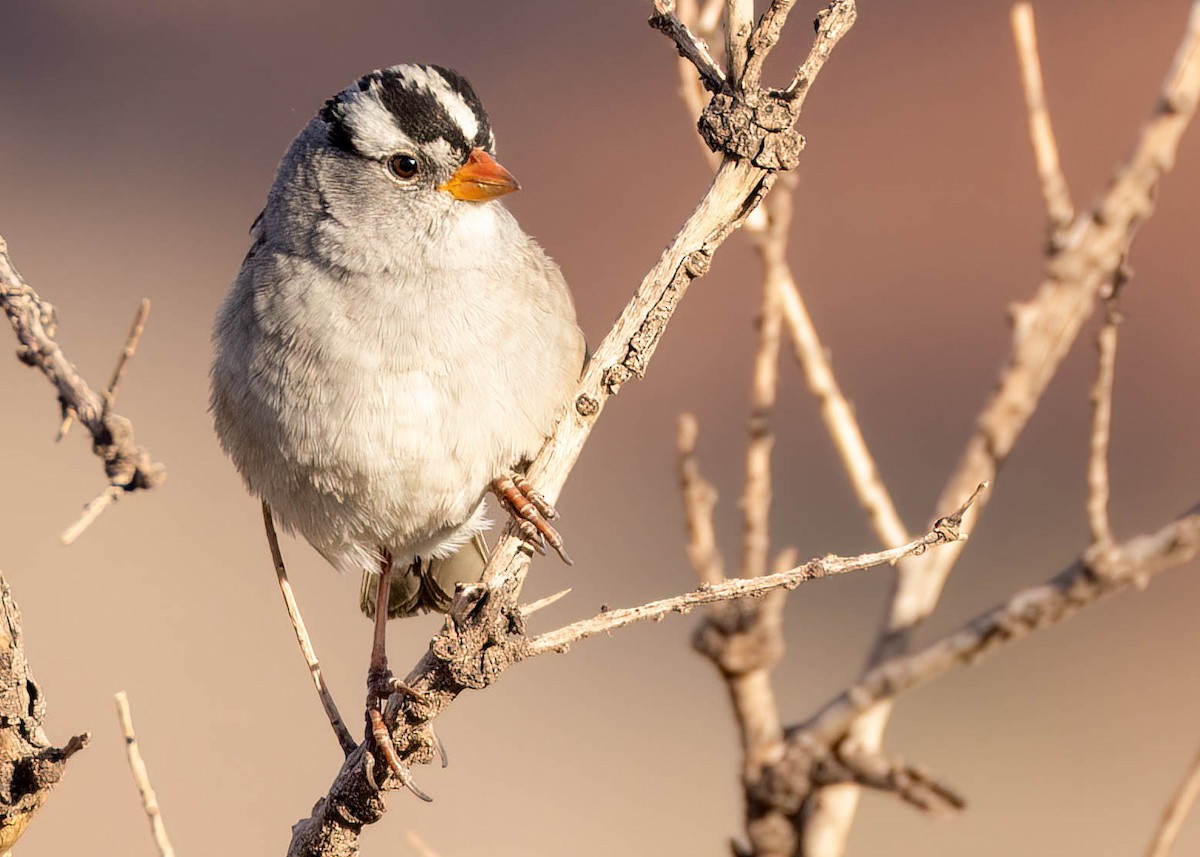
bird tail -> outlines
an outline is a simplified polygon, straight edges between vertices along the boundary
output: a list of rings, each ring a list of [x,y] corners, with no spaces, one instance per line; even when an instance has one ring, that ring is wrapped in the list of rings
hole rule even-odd
[[[431,560],[416,559],[405,571],[393,574],[387,606],[389,620],[427,612],[447,612],[458,583],[472,583],[480,580],[489,556],[489,549],[481,533],[477,534],[450,557]],[[378,583],[378,573],[363,572],[360,590],[360,609],[369,618],[374,618]]]

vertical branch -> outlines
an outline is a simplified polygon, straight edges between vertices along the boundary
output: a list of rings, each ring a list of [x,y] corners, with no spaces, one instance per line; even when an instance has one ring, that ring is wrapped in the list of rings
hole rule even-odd
[[[1067,184],[1060,165],[1058,151],[1045,96],[1033,9],[1029,2],[1019,2],[1013,6],[1010,18],[1021,75],[1031,141],[1048,219],[1049,233],[1052,239],[1072,221],[1074,213]]]
[[[149,779],[147,770],[141,756],[132,722],[127,694],[123,691],[116,694],[115,698],[119,720],[126,745],[127,758],[135,784],[138,790],[160,857],[174,857],[175,852],[171,844],[164,825],[156,796]]]
[[[698,433],[698,423],[692,414],[682,414],[679,420],[677,438],[680,484],[688,533],[687,554],[690,562],[702,583],[715,584],[725,579],[723,559],[716,541],[713,523],[713,514],[717,499],[717,492],[701,473],[696,458],[695,451]]]
[[[1106,549],[1112,545],[1113,539],[1108,510],[1110,490],[1108,455],[1111,432],[1113,390],[1118,332],[1121,315],[1114,295],[1105,301],[1105,320],[1097,335],[1097,376],[1090,395],[1093,406],[1093,417],[1089,444],[1087,513],[1093,546],[1099,549]]]
[[[727,75],[732,88],[736,91],[741,89],[748,57],[749,44],[753,29],[753,0],[725,0],[725,40]]]

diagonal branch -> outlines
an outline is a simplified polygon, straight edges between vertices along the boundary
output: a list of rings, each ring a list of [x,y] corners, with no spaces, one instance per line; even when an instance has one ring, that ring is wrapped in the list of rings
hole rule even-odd
[[[348,755],[356,748],[357,744],[344,722],[324,678],[317,655],[313,646],[289,580],[280,547],[269,504],[263,501],[262,510],[265,531],[278,583],[297,641],[309,670],[311,679],[317,692],[328,720],[344,753]]]
[[[693,280],[707,271],[711,258],[726,237],[738,228],[773,184],[775,170],[757,166],[750,158],[728,156],[723,160],[706,194],[639,286],[628,305],[595,352],[571,400],[569,409],[527,472],[530,480],[553,503],[607,401],[629,380],[642,376],[672,315]],[[530,557],[511,527],[494,550],[482,578],[487,594],[481,602],[456,612],[405,681],[422,695],[402,699],[393,695],[387,714],[396,750],[406,763],[429,761],[434,754],[429,722],[465,688],[485,686],[519,659],[523,622],[517,602]],[[340,857],[356,854],[360,827],[378,819],[384,811],[382,795],[368,771],[388,769],[364,743],[347,758],[329,791],[308,817],[295,824],[289,854]],[[856,10],[852,0],[834,0],[805,69],[814,77],[852,23]],[[795,98],[784,131],[791,133],[806,91]],[[381,787],[396,788],[395,778],[388,775]]]
[[[966,539],[960,528],[961,511],[957,516],[940,520],[925,534],[901,546],[853,557],[825,556],[788,570],[756,577],[727,579],[714,584],[704,584],[690,592],[635,607],[606,611],[596,616],[535,637],[529,643],[529,655],[535,655],[551,651],[564,652],[576,641],[608,632],[642,621],[657,621],[672,613],[685,614],[697,605],[712,604],[750,597],[756,597],[780,589],[792,590],[806,582],[893,563],[904,557],[924,553],[931,547]],[[964,506],[963,511],[975,500],[975,494]]]
[[[1200,554],[1200,506],[1151,535],[1136,537],[1106,552],[1089,552],[1043,585],[1019,591],[1005,603],[973,619],[959,629],[915,654],[896,657],[873,668],[854,686],[830,701],[805,723],[789,732],[789,743],[807,740],[826,746],[835,745],[846,736],[856,717],[879,703],[892,700],[904,692],[933,680],[956,668],[976,664],[999,649],[1034,632],[1074,617],[1081,609],[1125,588],[1143,588],[1154,574],[1187,562]]]
[[[1192,806],[1200,794],[1200,753],[1196,754],[1187,773],[1177,792],[1165,811],[1159,827],[1146,853],[1146,857],[1167,857],[1183,825]]]
[[[57,389],[64,427],[69,425],[68,417],[73,414],[92,436],[94,453],[103,461],[109,485],[84,514],[88,522],[113,501],[110,495],[155,487],[165,479],[165,468],[152,460],[149,452],[135,442],[132,423],[109,408],[127,358],[121,358],[106,397],[96,393],[80,376],[75,366],[66,358],[54,337],[57,323],[54,307],[43,300],[24,280],[11,261],[6,242],[0,236],[0,301],[18,339],[18,358],[28,365],[39,369]],[[140,326],[136,320],[124,352],[130,353],[140,337]],[[144,308],[138,318],[144,321]]]

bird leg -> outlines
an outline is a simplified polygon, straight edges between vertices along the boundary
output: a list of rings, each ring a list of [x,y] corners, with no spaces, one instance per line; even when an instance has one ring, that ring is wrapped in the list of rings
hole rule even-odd
[[[388,667],[386,643],[387,608],[393,571],[391,555],[385,551],[381,558],[379,581],[376,594],[373,642],[367,679],[366,717],[369,733],[388,766],[404,787],[423,800],[429,802],[433,799],[417,787],[413,781],[410,770],[400,759],[383,715],[388,700],[392,693],[404,693],[420,700],[426,700],[420,692],[395,678]]]
[[[510,472],[495,479],[491,487],[503,506],[513,518],[524,539],[542,554],[546,553],[546,543],[553,547],[563,561],[569,565],[574,563],[565,551],[562,537],[549,522],[559,516],[556,510],[540,493],[536,491],[524,475],[514,472]]]

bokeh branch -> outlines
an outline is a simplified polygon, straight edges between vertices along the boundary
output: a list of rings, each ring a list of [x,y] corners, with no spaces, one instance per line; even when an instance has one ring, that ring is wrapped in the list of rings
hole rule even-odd
[[[775,92],[745,90],[733,79],[705,113],[709,120],[705,140],[725,156],[706,194],[642,282],[629,304],[596,350],[573,397],[571,407],[529,469],[529,479],[553,503],[606,402],[627,382],[643,375],[670,318],[693,280],[707,272],[712,256],[726,237],[738,228],[772,186],[777,168],[794,166],[801,144],[793,128],[812,82],[855,19],[856,9],[852,0],[836,0],[821,15],[813,48],[801,69],[805,81],[783,100]],[[404,682],[421,695],[392,698],[387,714],[399,756],[408,764],[431,761],[435,751],[429,722],[464,689],[484,686],[519,659],[524,620],[516,603],[528,565],[528,555],[511,526],[494,551],[483,577],[486,595],[475,603],[463,604],[458,598],[446,628]],[[289,855],[355,855],[360,827],[378,819],[384,811],[382,793],[399,785],[390,774],[378,785],[371,774],[387,767],[365,743],[350,754],[326,797],[294,829]],[[750,4],[737,0],[730,5],[748,9]]]
[[[1192,761],[1182,783],[1166,809],[1159,826],[1146,853],[1146,857],[1167,857],[1179,833],[1188,814],[1200,793],[1200,751]]]
[[[1049,248],[1045,279],[1033,299],[1013,309],[1013,345],[993,396],[986,402],[957,467],[942,490],[934,514],[952,506],[971,484],[994,480],[1101,294],[1118,278],[1137,228],[1153,212],[1153,200],[1160,178],[1172,167],[1180,139],[1195,111],[1200,92],[1200,3],[1193,3],[1186,30],[1148,122],[1144,126],[1129,159],[1118,170],[1110,188],[1090,210],[1078,216]],[[905,652],[916,627],[934,610],[947,577],[961,553],[960,546],[899,562],[895,590],[869,664],[879,665]],[[818,795],[806,819],[805,853],[817,857],[835,857],[843,852],[858,800],[854,790],[838,789]],[[862,713],[850,732],[852,741],[872,752],[878,752],[891,708],[885,702]],[[987,502],[977,505],[967,523],[970,530]]]
[[[72,419],[77,419],[92,437],[94,453],[103,461],[109,485],[88,506],[80,523],[68,530],[63,539],[68,543],[118,497],[125,493],[157,486],[166,478],[163,464],[152,461],[149,451],[135,442],[132,423],[112,410],[112,404],[128,358],[136,348],[149,304],[142,304],[105,395],[98,394],[80,376],[75,366],[67,359],[55,339],[57,320],[54,307],[39,296],[24,280],[11,261],[6,242],[0,236],[0,301],[18,339],[17,357],[23,362],[40,370],[57,390],[62,423],[59,434],[64,434]]]

